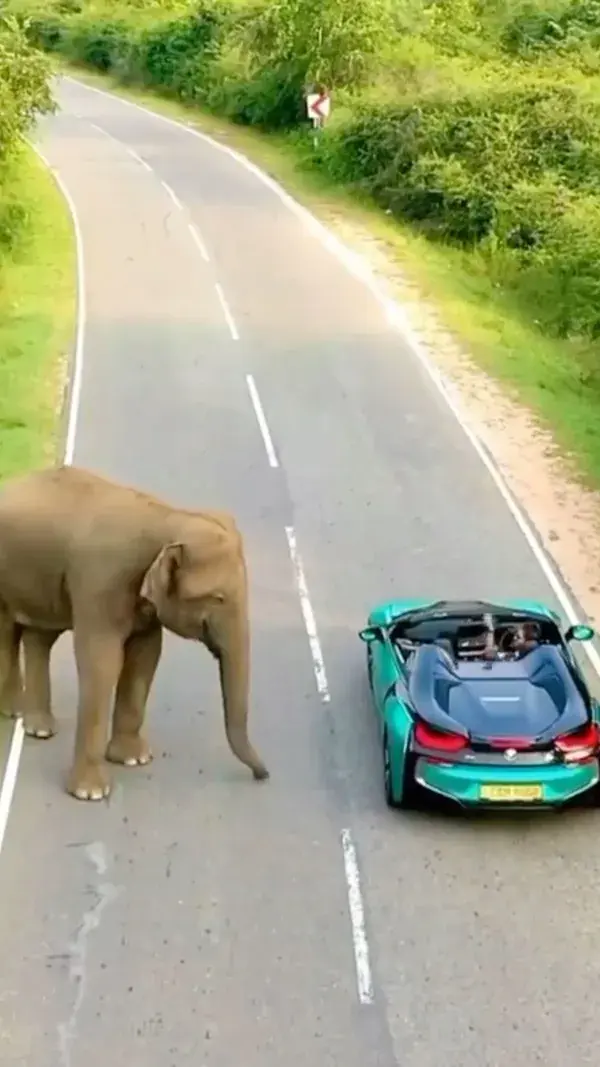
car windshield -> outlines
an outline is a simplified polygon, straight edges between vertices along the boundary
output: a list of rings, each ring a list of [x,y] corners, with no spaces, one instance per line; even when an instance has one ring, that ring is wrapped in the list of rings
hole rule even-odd
[[[439,643],[456,659],[480,658],[486,656],[503,658],[510,655],[523,653],[540,644],[561,644],[561,636],[556,624],[547,618],[521,613],[448,613],[434,615],[409,617],[398,622],[392,632],[392,640],[405,652],[409,652],[422,644]]]

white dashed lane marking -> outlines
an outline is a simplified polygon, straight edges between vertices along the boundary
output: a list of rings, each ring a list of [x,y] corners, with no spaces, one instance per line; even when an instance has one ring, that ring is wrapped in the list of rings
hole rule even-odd
[[[296,583],[313,662],[313,667],[318,691],[323,702],[330,703],[330,692],[315,618],[310,599],[301,558],[298,551],[295,531],[293,527],[286,525],[285,530]]]
[[[263,440],[269,464],[273,468],[277,468],[279,464],[267,421],[258,391],[252,374],[246,374],[246,380],[249,394]]]
[[[239,340],[239,336],[236,325],[228,305],[221,285],[218,282],[214,284],[228,326],[233,340]]]

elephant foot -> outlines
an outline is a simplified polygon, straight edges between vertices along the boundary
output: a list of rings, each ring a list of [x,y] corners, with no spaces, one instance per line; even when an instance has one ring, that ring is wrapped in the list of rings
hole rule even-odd
[[[106,757],[109,761],[131,767],[148,765],[152,760],[153,756],[148,744],[141,735],[115,734],[111,739],[107,748]]]
[[[18,699],[12,699],[8,698],[0,706],[0,718],[15,719],[22,717],[22,710],[20,705]]]
[[[23,715],[23,724],[25,733],[27,736],[39,739],[48,739],[55,735],[57,731],[57,724],[55,718],[51,713],[43,712],[28,712]]]
[[[109,772],[105,765],[87,763],[75,764],[69,776],[67,784],[67,792],[77,799],[87,801],[99,801],[109,796],[111,789],[111,782]]]

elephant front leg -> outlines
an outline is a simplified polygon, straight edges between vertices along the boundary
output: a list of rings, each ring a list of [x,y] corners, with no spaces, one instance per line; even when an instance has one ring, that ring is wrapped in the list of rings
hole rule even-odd
[[[150,747],[141,734],[148,697],[160,658],[162,647],[162,628],[159,626],[147,632],[132,635],[125,644],[124,662],[117,688],[113,720],[112,735],[106,754],[108,760],[128,766],[148,765],[152,758]]]
[[[41,739],[48,739],[56,733],[57,725],[51,709],[50,657],[52,649],[61,633],[25,628],[22,639],[24,653],[25,681],[23,704],[23,722],[25,733],[29,736]]]
[[[110,712],[113,694],[118,683],[124,657],[124,636],[117,631],[105,630],[96,631],[89,625],[85,630],[75,629],[74,640],[79,686],[79,699],[74,758],[67,784],[67,791],[78,799],[99,801],[110,794],[111,782],[105,758]]]

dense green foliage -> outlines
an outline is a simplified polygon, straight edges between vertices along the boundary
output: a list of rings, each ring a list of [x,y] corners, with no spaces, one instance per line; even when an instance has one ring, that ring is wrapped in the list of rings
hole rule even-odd
[[[575,339],[582,357],[573,374],[600,379],[600,100],[597,90],[600,58],[600,0],[428,0],[331,0],[323,7],[310,0],[204,0],[191,4],[66,0],[32,19],[28,32],[38,45],[117,76],[126,82],[151,86],[244,123],[288,132],[329,176],[376,200],[389,213],[418,227],[432,240],[451,242],[485,257],[490,274],[549,336]],[[309,84],[325,84],[333,91],[334,115],[314,151],[307,136],[302,93]]]
[[[52,103],[49,88],[50,65],[46,57],[31,46],[25,33],[16,20],[9,18],[0,18],[0,264],[2,256],[15,248],[27,224],[28,206],[18,197],[18,188],[13,181],[14,169],[17,163],[23,136],[27,134],[38,114],[51,109]]]
[[[72,332],[74,305],[74,252],[70,216],[54,179],[26,143],[38,115],[54,110],[50,88],[51,60],[32,45],[23,27],[13,18],[0,16],[0,480],[53,458],[56,411],[62,387],[61,362]]]

